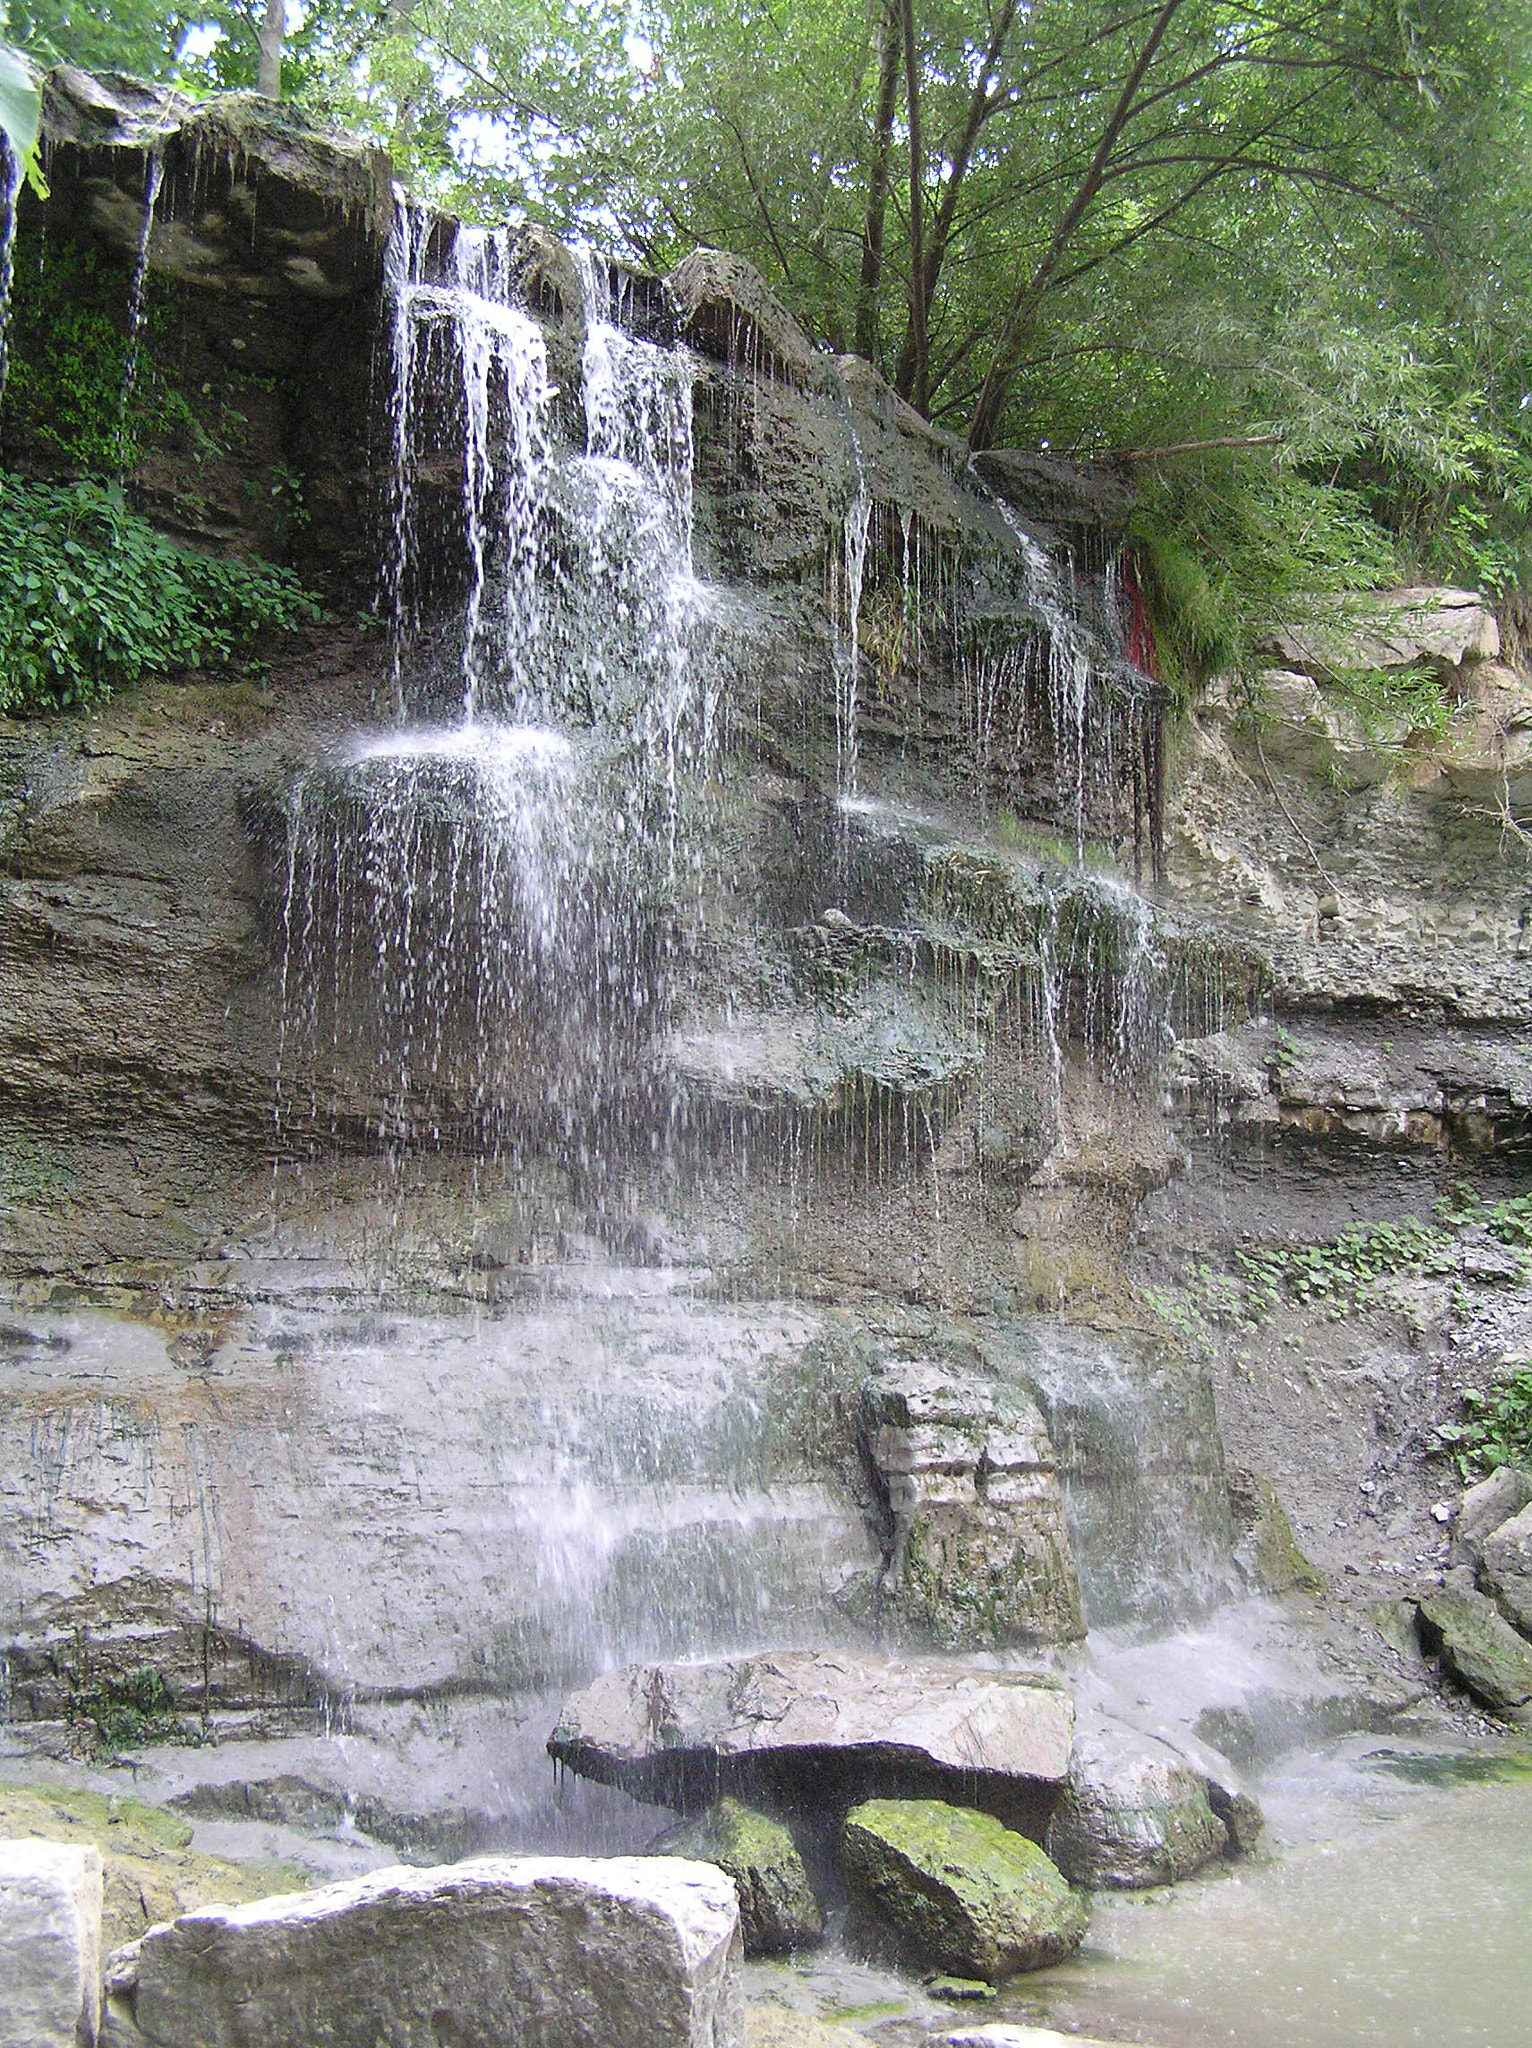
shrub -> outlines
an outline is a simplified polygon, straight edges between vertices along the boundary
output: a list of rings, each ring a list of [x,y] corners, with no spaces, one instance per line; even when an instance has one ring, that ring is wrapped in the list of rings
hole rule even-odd
[[[130,687],[148,677],[226,663],[250,636],[265,628],[287,628],[318,616],[318,609],[292,572],[269,565],[224,560],[175,545],[129,509],[119,486],[84,480],[60,485],[0,476],[0,712],[28,714],[102,702],[117,688]]]

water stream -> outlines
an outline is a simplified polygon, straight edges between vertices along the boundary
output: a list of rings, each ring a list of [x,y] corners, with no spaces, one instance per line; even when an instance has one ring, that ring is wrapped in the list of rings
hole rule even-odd
[[[20,153],[0,137],[0,167],[3,171],[3,184],[0,188],[0,203],[4,210],[0,225],[0,400],[3,400],[9,367],[9,333],[14,266],[14,255],[20,194],[25,180],[25,165]]]
[[[163,175],[163,157],[156,147],[146,155],[141,224],[128,301],[127,342],[118,408],[118,439],[122,446],[124,464],[127,458],[129,412],[137,385],[144,316],[144,305],[157,203]]]
[[[1257,1859],[1158,1892],[1096,1895],[1087,1943],[1070,1965],[1013,1980],[994,2001],[967,2010],[966,2025],[1044,2028],[1161,2048],[1424,2048],[1530,2048],[1532,2016],[1526,1997],[1527,1940],[1532,1924],[1532,1761],[1525,1753],[1443,1752],[1361,1738],[1273,1769],[1258,1784],[1268,1819],[1268,1843]],[[787,1965],[759,1963],[749,1969],[750,1991],[817,2017],[856,2016],[904,2045],[962,2030],[966,2016],[931,2000],[908,1982],[841,1950]]]

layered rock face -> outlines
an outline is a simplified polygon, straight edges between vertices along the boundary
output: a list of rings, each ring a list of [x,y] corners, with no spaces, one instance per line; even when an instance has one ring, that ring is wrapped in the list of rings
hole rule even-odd
[[[974,467],[861,364],[818,351],[746,267],[700,251],[662,285],[551,244],[393,207],[386,163],[241,102],[197,107],[61,76],[49,88],[53,199],[23,202],[6,462],[45,474],[69,468],[45,407],[50,307],[71,293],[121,341],[143,257],[139,384],[162,426],[138,429],[128,491],[160,524],[204,546],[289,560],[327,595],[339,622],[273,652],[265,679],[195,678],[92,717],[0,732],[0,1370],[7,1394],[0,1588],[10,1717],[80,1729],[146,1666],[171,1682],[182,1715],[260,1714],[287,1730],[353,1711],[488,1699],[515,1720],[520,1770],[554,1720],[542,1694],[707,1655],[750,1693],[783,1645],[842,1653],[836,1688],[855,1700],[881,1651],[1028,1653],[1199,1615],[1267,1570],[1241,1553],[1222,1440],[1290,1494],[1301,1542],[1407,1434],[1395,1385],[1419,1369],[1445,1407],[1444,1336],[1401,1336],[1325,1388],[1356,1428],[1286,1441],[1263,1407],[1302,1379],[1238,1369],[1163,1287],[1183,1258],[1431,1200],[1468,1164],[1500,1171],[1528,1130],[1522,885],[1464,763],[1414,747],[1343,795],[1314,771],[1351,743],[1317,675],[1328,654],[1293,642],[1285,716],[1248,729],[1225,694],[1181,718],[1124,656],[1113,561],[1128,508],[1122,480],[1003,450]],[[1450,668],[1462,732],[1492,714],[1513,776],[1520,686],[1476,607],[1410,592],[1387,604],[1379,654]],[[1020,1686],[1051,1744],[1040,1831],[1069,1774],[1065,1694]],[[709,1694],[698,1758],[777,1724]],[[616,1780],[648,1793],[691,1752],[650,1756],[645,1721]],[[883,1680],[866,1692],[865,1748],[889,1748]],[[1187,1864],[1174,1813],[1143,1867]],[[1419,1480],[1396,1541],[1425,1555]]]

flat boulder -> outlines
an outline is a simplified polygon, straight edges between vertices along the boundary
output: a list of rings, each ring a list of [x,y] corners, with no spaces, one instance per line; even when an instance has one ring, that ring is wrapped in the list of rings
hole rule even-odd
[[[1139,1889],[1178,1882],[1229,1851],[1229,1830],[1213,1808],[1205,1776],[1165,1743],[1111,1723],[1077,1731],[1067,1787],[1050,1825],[1046,1843],[1051,1857],[1069,1880],[1092,1889]]]
[[[209,2043],[259,2042],[263,2048],[475,2048],[608,2048],[641,2041],[648,2048],[743,2048],[737,1905],[731,1881],[714,1867],[658,1858],[576,1859],[486,1857],[435,1869],[388,1869],[306,1893],[193,1912],[150,1931],[113,1957],[107,1978],[109,2039],[115,2048],[206,2048]]]
[[[1034,1675],[974,1669],[935,1658],[886,1659],[836,1652],[793,1651],[701,1663],[625,1667],[605,1674],[566,1702],[547,1747],[556,1760],[581,1775],[683,1811],[699,1811],[722,1793],[835,1812],[875,1792],[958,1798],[1031,1825],[1041,1822],[1068,1774],[1074,1719],[1073,1699],[1055,1681]]]
[[[1519,1722],[1532,1723],[1532,1649],[1509,1624],[1490,1599],[1467,1586],[1449,1583],[1417,1601],[1417,1628],[1425,1649],[1438,1657],[1444,1671],[1493,1712]]]
[[[103,1884],[101,1855],[95,1848],[28,1839],[0,1841],[0,2048],[90,2048],[97,2038],[100,1997],[100,1942]]]
[[[1532,1505],[1528,1506],[1494,1529],[1481,1543],[1479,1574],[1481,1585],[1494,1599],[1503,1614],[1523,1636],[1532,1637]]]
[[[855,1906],[889,1928],[911,1961],[992,1982],[1063,1961],[1079,1947],[1089,1921],[1089,1908],[1037,1844],[1005,1827],[991,1815],[937,1801],[872,1800],[850,1811],[845,1822],[842,1865]]]
[[[716,1865],[734,1881],[739,1900],[742,1937],[746,1956],[780,1954],[817,1943],[823,1937],[824,1918],[792,1835],[784,1823],[728,1797],[718,1801],[705,1815],[670,1832],[653,1847],[661,1853]]]

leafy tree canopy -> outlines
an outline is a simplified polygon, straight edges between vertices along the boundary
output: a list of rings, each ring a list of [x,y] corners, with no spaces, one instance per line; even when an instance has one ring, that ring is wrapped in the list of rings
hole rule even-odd
[[[802,0],[667,0],[292,0],[283,88],[309,107],[387,140],[406,175],[464,211],[580,229],[658,267],[701,240],[747,254],[823,343],[873,357],[913,404],[981,447],[1002,439],[1090,453],[1124,451],[1144,465],[1145,501],[1197,546],[1190,508],[1242,494],[1257,528],[1308,544],[1321,526],[1345,546],[1354,514],[1387,539],[1399,566],[1471,578],[1505,592],[1532,586],[1532,262],[1525,226],[1532,190],[1532,15],[1521,0]],[[209,89],[253,81],[263,0],[222,0],[180,11],[143,1],[11,0],[9,34],[35,52]],[[1344,517],[1318,523],[1300,507],[1314,487],[1345,493]]]

